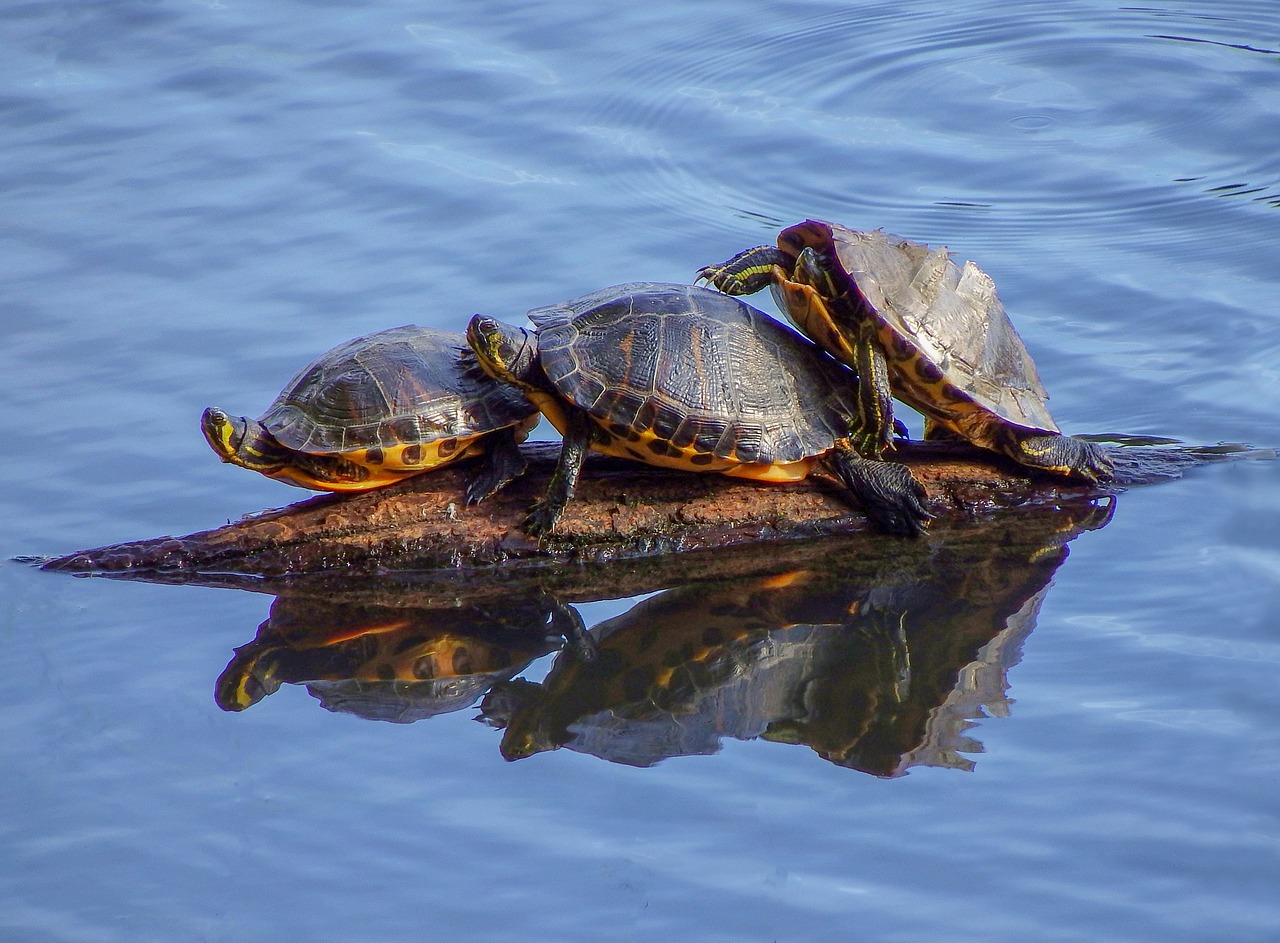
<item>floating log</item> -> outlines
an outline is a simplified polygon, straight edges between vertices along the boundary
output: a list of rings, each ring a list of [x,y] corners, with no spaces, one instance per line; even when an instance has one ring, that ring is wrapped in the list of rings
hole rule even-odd
[[[479,506],[468,506],[463,498],[464,471],[446,468],[371,492],[315,497],[281,509],[256,513],[220,528],[179,537],[160,537],[87,550],[41,562],[47,570],[198,582],[213,574],[274,578],[336,571],[457,570],[490,567],[541,567],[571,561],[590,562],[642,558],[676,551],[735,547],[758,542],[871,531],[865,516],[845,502],[835,481],[818,473],[796,484],[760,484],[717,475],[670,471],[595,455],[588,459],[578,490],[553,534],[538,542],[525,535],[519,526],[531,503],[543,493],[560,447],[555,442],[526,443],[529,473]],[[1110,449],[1117,468],[1116,480],[1101,486],[1036,474],[995,455],[958,442],[900,442],[894,459],[905,462],[925,489],[936,524],[968,520],[1012,508],[1048,507],[1103,498],[1131,486],[1176,478],[1187,465],[1230,458],[1275,458],[1275,451],[1232,446],[1200,448],[1134,441]],[[880,537],[886,553],[900,552],[902,538]]]

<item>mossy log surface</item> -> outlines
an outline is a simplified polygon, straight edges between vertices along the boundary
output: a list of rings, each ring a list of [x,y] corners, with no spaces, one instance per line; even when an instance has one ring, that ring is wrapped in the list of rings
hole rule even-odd
[[[542,494],[559,450],[558,443],[527,443],[529,473],[496,496],[477,506],[467,506],[462,494],[467,467],[440,469],[370,493],[318,496],[283,508],[254,514],[222,527],[179,537],[159,537],[81,551],[42,562],[48,570],[178,580],[218,574],[273,578],[342,571],[511,569],[650,557],[676,551],[730,547],[834,534],[855,534],[872,529],[863,514],[845,502],[835,481],[817,473],[805,482],[781,485],[759,484],[716,475],[669,471],[594,455],[588,459],[578,490],[553,534],[537,543],[519,528],[532,502]],[[900,442],[895,458],[906,463],[926,490],[936,525],[989,516],[1011,508],[1049,507],[1101,498],[1131,486],[1176,478],[1186,465],[1223,458],[1275,456],[1237,447],[1197,448],[1145,446],[1113,447],[1117,480],[1102,486],[1029,473],[1012,463],[960,442]],[[886,555],[900,553],[904,538],[878,537]]]

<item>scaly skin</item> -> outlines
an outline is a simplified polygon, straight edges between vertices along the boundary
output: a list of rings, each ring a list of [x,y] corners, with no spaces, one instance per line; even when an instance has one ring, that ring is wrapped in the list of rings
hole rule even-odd
[[[592,435],[592,424],[585,414],[573,410],[568,416],[568,427],[563,435],[562,450],[555,469],[552,475],[544,498],[534,504],[523,525],[526,532],[539,537],[550,532],[559,520],[567,504],[573,497],[582,466],[589,448]]]
[[[770,286],[789,273],[794,259],[773,245],[761,245],[744,250],[720,265],[708,265],[698,270],[695,281],[704,281],[728,295],[735,296],[754,293]]]
[[[839,445],[831,454],[831,463],[840,480],[858,499],[869,519],[887,533],[903,536],[920,536],[926,532],[926,524],[932,517],[926,506],[926,494],[922,486],[915,480],[906,466],[900,463],[865,459],[847,445]]]
[[[809,246],[794,258],[774,246],[756,246],[743,251],[722,264],[706,266],[698,271],[697,278],[730,295],[750,294],[772,285],[784,286],[790,297],[786,309],[801,330],[839,360],[855,370],[859,377],[858,394],[859,412],[856,418],[856,431],[851,440],[855,449],[864,457],[877,460],[893,448],[892,435],[895,428],[889,368],[873,322],[862,318],[852,332],[832,321],[826,299],[840,294],[830,265]]]

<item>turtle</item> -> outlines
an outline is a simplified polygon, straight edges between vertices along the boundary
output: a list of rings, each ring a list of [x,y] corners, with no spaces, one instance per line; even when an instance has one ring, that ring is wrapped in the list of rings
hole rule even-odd
[[[855,444],[867,458],[880,458],[892,445],[894,395],[926,417],[925,439],[957,437],[1012,458],[1024,466],[1096,482],[1112,477],[1112,463],[1100,446],[1063,434],[1047,410],[1047,395],[1028,351],[1008,317],[989,276],[971,262],[955,263],[944,246],[935,250],[881,230],[857,231],[826,221],[808,220],[780,231],[776,245],[749,248],[725,262],[700,268],[696,277],[731,295],[749,294],[769,285],[779,306],[806,335],[858,373],[860,434]]]
[[[572,496],[588,449],[653,465],[772,482],[801,481],[822,460],[854,495],[874,524],[895,535],[918,535],[929,519],[924,492],[902,463],[864,460],[849,444],[857,377],[785,325],[740,300],[700,286],[635,281],[529,311],[533,332],[477,314],[467,327],[467,338],[483,371],[520,388],[563,435],[562,450],[545,495],[523,522],[527,533],[543,536],[552,530]]]
[[[592,663],[560,653],[540,684],[522,678],[496,683],[481,704],[481,720],[504,731],[499,751],[512,761],[563,747],[627,765],[651,766],[671,756],[716,753],[723,738],[754,739],[778,722],[804,719],[807,687],[824,674],[821,653],[858,621],[858,603],[864,590],[856,580],[835,579],[825,570],[801,569],[676,587],[642,599],[627,611],[590,629],[598,641],[598,656]]]
[[[500,607],[462,597],[416,604],[412,589],[399,584],[391,596],[370,582],[375,598],[338,591],[316,595],[306,592],[280,594],[253,640],[238,648],[215,685],[215,701],[224,711],[241,712],[279,689],[282,683],[303,684],[329,709],[353,712],[375,719],[407,722],[469,706],[495,682],[511,678],[534,660],[587,633],[575,611],[542,594],[506,594]]]
[[[323,491],[360,491],[380,487],[470,455],[484,453],[483,465],[469,477],[466,492],[468,504],[483,500],[523,472],[526,463],[518,447],[539,419],[538,410],[512,386],[494,382],[478,369],[462,334],[410,324],[354,338],[326,352],[296,375],[259,419],[236,417],[213,406],[203,412],[200,425],[208,443],[224,462],[233,463],[294,486]]]

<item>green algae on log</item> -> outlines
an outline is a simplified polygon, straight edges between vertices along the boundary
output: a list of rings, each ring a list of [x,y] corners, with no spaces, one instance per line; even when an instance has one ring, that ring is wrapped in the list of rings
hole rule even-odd
[[[42,562],[45,570],[123,576],[226,574],[272,577],[340,570],[426,570],[547,565],[552,563],[637,558],[684,550],[731,547],[764,541],[870,531],[865,516],[844,502],[834,481],[818,474],[798,484],[762,484],[716,475],[671,471],[592,455],[574,497],[553,534],[537,543],[518,528],[531,503],[541,495],[558,453],[558,443],[527,443],[530,472],[497,495],[476,507],[465,505],[463,473],[449,467],[370,492],[314,497],[284,508],[254,514],[220,528],[179,537],[158,537],[77,552]],[[906,463],[927,491],[929,508],[938,522],[962,521],[1017,507],[1043,507],[1110,496],[1130,486],[1171,480],[1187,465],[1234,458],[1275,458],[1274,451],[1232,446],[1200,448],[1133,440],[1109,450],[1116,464],[1116,480],[1101,486],[1034,474],[994,454],[953,442],[901,442],[895,457]],[[885,553],[894,553],[902,538],[884,537]]]

